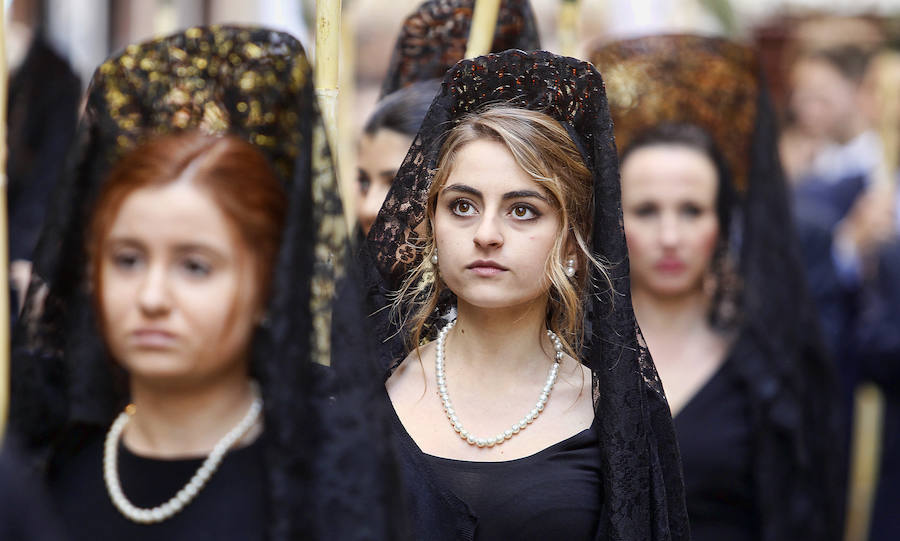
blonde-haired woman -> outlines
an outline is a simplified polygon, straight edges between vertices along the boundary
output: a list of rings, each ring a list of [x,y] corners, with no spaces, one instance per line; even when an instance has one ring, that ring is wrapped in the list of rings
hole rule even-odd
[[[445,76],[443,91],[432,107],[369,236],[368,250],[379,273],[371,291],[393,291],[390,319],[386,296],[374,321],[386,341],[381,357],[391,368],[385,385],[396,413],[395,436],[417,538],[436,539],[686,539],[687,533],[678,459],[668,410],[647,352],[641,347],[629,299],[614,150],[600,75],[589,64],[541,52],[510,51],[460,63]],[[569,77],[563,88],[556,88],[562,73]]]

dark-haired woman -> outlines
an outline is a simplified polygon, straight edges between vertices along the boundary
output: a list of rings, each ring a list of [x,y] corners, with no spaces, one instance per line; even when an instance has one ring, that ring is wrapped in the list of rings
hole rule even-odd
[[[842,532],[842,471],[840,400],[831,364],[825,355],[792,236],[785,186],[775,147],[774,128],[753,51],[724,40],[689,36],[658,36],[608,44],[591,57],[605,73],[621,156],[622,206],[631,267],[631,290],[637,319],[660,374],[673,415],[684,467],[686,498],[693,540],[741,540],[840,539]]]
[[[358,147],[357,165],[358,165],[356,214],[358,223],[363,235],[367,234],[374,221],[397,172],[427,111],[439,89],[440,80],[429,80],[410,85],[386,96],[379,101],[366,123]]]

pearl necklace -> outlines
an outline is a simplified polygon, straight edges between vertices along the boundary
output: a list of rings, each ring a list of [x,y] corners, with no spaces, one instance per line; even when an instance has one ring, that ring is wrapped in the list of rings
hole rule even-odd
[[[123,493],[117,470],[117,459],[119,439],[133,412],[133,406],[129,406],[114,422],[106,436],[104,450],[104,478],[109,495],[116,508],[127,518],[138,523],[148,524],[160,522],[169,518],[179,512],[194,499],[217,469],[228,450],[248,432],[258,420],[263,406],[262,398],[257,394],[243,419],[218,442],[188,483],[168,501],[158,506],[149,509],[135,507]]]
[[[464,440],[471,445],[476,445],[481,448],[486,447],[493,447],[501,444],[518,434],[534,421],[544,409],[556,381],[561,360],[563,356],[563,349],[561,341],[555,333],[548,329],[546,333],[555,346],[555,361],[550,370],[541,394],[534,408],[518,422],[513,424],[509,429],[490,438],[477,438],[466,430],[459,420],[450,400],[446,384],[446,377],[444,367],[444,347],[446,336],[455,324],[457,320],[453,320],[440,330],[436,342],[436,353],[435,370],[439,396],[442,401],[444,410],[453,429]]]

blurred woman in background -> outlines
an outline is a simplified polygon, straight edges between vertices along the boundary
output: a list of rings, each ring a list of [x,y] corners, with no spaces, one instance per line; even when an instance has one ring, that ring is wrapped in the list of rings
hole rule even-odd
[[[683,461],[687,504],[693,539],[789,540],[798,538],[839,539],[842,533],[844,455],[840,396],[821,342],[817,318],[807,293],[791,227],[787,195],[777,156],[774,119],[758,77],[758,64],[753,51],[724,40],[691,36],[657,36],[609,44],[596,50],[591,58],[605,74],[621,157],[623,213],[630,258],[635,312],[669,398]]]
[[[38,249],[33,283],[13,344],[11,422],[75,539],[393,539],[404,536],[391,528],[406,515],[395,506],[390,507],[384,424],[373,385],[359,386],[320,365],[353,366],[354,372],[365,373],[368,345],[361,295],[352,296],[354,280],[345,280],[338,296],[335,285],[347,273],[348,237],[321,118],[317,115],[310,68],[299,43],[287,34],[254,28],[203,27],[132,46],[99,67],[93,79],[86,112]]]

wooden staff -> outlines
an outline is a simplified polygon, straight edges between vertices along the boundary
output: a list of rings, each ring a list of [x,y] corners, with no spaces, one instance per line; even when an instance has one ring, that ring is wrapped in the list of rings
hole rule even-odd
[[[900,52],[885,52],[880,54],[874,59],[873,64],[876,76],[876,101],[879,114],[878,129],[883,148],[883,166],[880,172],[880,180],[892,185],[896,184],[896,173],[900,159]]]
[[[8,413],[10,381],[10,322],[8,228],[7,195],[7,175],[6,171],[7,155],[7,126],[6,113],[8,90],[8,79],[6,55],[5,9],[0,5],[0,442],[4,432]]]
[[[355,84],[356,64],[356,17],[348,4],[348,9],[342,10],[342,23],[339,80],[339,86],[342,90],[337,106],[337,157],[339,158],[338,169],[345,218],[350,231],[356,222],[357,165],[355,148],[356,126],[355,104],[356,100]]]
[[[476,0],[474,9],[472,22],[467,43],[466,58],[471,58],[483,55],[490,52],[493,41],[501,0]]]
[[[575,57],[577,52],[578,40],[578,35],[577,28],[578,22],[579,4],[578,0],[562,0],[559,13],[558,25],[559,45],[560,53],[565,56]]]
[[[332,152],[337,152],[337,101],[339,90],[338,82],[341,27],[341,0],[316,0],[316,57],[314,73],[316,91]]]

